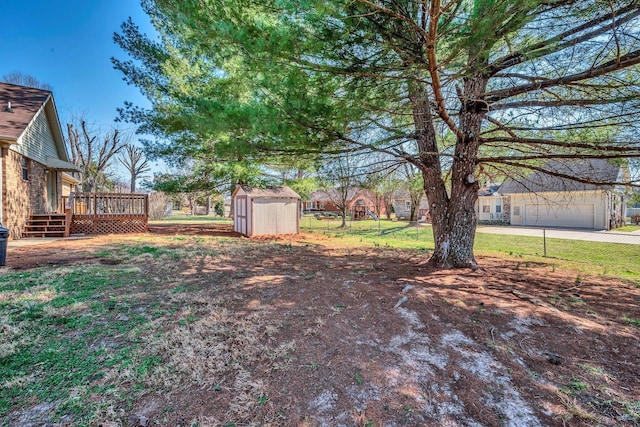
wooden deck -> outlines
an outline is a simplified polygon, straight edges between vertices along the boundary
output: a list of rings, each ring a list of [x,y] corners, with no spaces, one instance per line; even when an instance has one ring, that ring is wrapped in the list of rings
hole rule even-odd
[[[112,234],[135,233],[147,231],[148,215],[148,194],[107,193],[74,193],[68,198],[64,198],[65,212],[68,220],[67,225],[68,229],[66,235],[79,234]]]

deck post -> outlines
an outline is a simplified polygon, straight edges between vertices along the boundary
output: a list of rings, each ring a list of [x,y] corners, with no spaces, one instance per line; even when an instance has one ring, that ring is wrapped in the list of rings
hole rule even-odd
[[[73,204],[75,193],[71,192],[69,196],[64,205],[65,221],[65,226],[64,237],[69,237],[70,233],[70,229],[71,223],[73,219],[73,211],[74,211],[73,207],[74,203]]]

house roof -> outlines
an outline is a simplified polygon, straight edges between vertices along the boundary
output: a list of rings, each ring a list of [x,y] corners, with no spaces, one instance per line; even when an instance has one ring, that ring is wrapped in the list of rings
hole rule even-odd
[[[398,189],[400,190],[396,190],[393,194],[393,198],[396,199],[410,199],[410,194],[408,190],[404,189]]]
[[[38,113],[43,109],[47,117],[60,159],[67,162],[69,158],[52,92],[46,90],[0,82],[0,141],[11,143],[17,143],[19,139]],[[10,112],[8,107],[11,102]]]
[[[563,161],[557,160],[551,160],[541,167],[547,171],[558,174],[577,178],[579,181],[557,176],[539,171],[534,171],[526,177],[508,178],[497,191],[502,194],[507,194],[537,192],[560,192],[594,190],[611,188],[611,183],[617,182],[621,168],[603,159],[572,159]],[[591,183],[580,182],[585,180]]]
[[[501,195],[498,191],[501,186],[502,185],[491,184],[487,184],[479,189],[478,192],[478,196],[486,196]]]
[[[308,201],[315,201],[313,202],[324,201],[340,201],[342,198],[342,194],[336,189],[331,188],[325,191],[317,191],[311,194]],[[361,188],[355,187],[347,189],[346,200],[350,201],[358,197],[364,197],[371,198],[371,195],[369,191]]]
[[[4,139],[14,141],[19,138],[46,101],[51,97],[51,92],[47,90],[33,88],[5,83],[0,82],[0,139]],[[9,102],[11,103],[11,111],[7,111]]]
[[[255,199],[258,198],[291,198],[300,199],[300,196],[294,191],[290,188],[285,186],[270,186],[263,188],[252,187],[244,185],[238,185],[232,196],[233,197],[241,190],[247,195]]]

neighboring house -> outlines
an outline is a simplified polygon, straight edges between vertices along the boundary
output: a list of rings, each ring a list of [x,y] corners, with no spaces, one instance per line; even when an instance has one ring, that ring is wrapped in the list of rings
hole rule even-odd
[[[526,177],[515,179],[509,179],[497,190],[501,194],[510,196],[510,225],[550,227],[584,228],[591,229],[610,229],[624,224],[626,216],[626,196],[625,189],[611,185],[600,185],[590,184],[535,171]],[[611,183],[623,181],[626,175],[624,169],[603,159],[576,159],[563,161],[553,160],[544,165],[543,169],[562,175],[576,177],[582,181],[590,182]]]
[[[78,180],[72,176],[62,172],[79,172],[79,168],[70,162],[52,94],[50,91],[4,83],[0,83],[0,145],[1,149],[0,180],[1,191],[0,206],[0,222],[9,229],[11,238],[16,239],[21,237],[27,221],[32,214],[63,213],[63,195],[68,195]]]
[[[399,190],[394,193],[393,200],[395,215],[397,220],[410,220],[411,216],[411,199],[409,191],[405,190]],[[419,221],[430,221],[430,212],[428,199],[424,195],[420,200],[419,206],[417,207],[418,211],[417,217]]]
[[[370,191],[359,188],[352,188],[347,191],[346,198],[346,211],[352,215],[353,219],[363,219],[367,217],[367,212],[376,212],[376,198]],[[305,201],[303,207],[305,212],[309,213],[316,212],[332,212],[341,213],[342,196],[337,189],[331,189],[326,191],[317,191],[311,194],[309,200]],[[383,203],[380,207],[380,215],[387,214]]]
[[[476,209],[478,222],[483,223],[510,223],[510,196],[504,196],[498,192],[500,185],[488,183],[478,191],[478,200],[476,204]]]

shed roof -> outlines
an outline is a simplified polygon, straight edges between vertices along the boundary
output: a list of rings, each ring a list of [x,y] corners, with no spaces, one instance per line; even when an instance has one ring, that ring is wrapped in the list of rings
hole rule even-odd
[[[525,177],[507,179],[497,191],[502,194],[507,194],[537,192],[553,192],[580,191],[602,189],[610,189],[618,179],[620,172],[620,167],[611,163],[604,159],[572,159],[563,161],[557,160],[550,160],[541,168],[550,173],[535,171]],[[578,181],[571,179],[554,175],[554,173],[567,176],[575,177]]]
[[[251,197],[255,199],[266,198],[291,198],[300,199],[300,196],[294,191],[290,188],[286,186],[270,186],[263,188],[252,187],[244,185],[238,185],[235,190],[233,196],[237,194],[240,189],[246,194]]]

